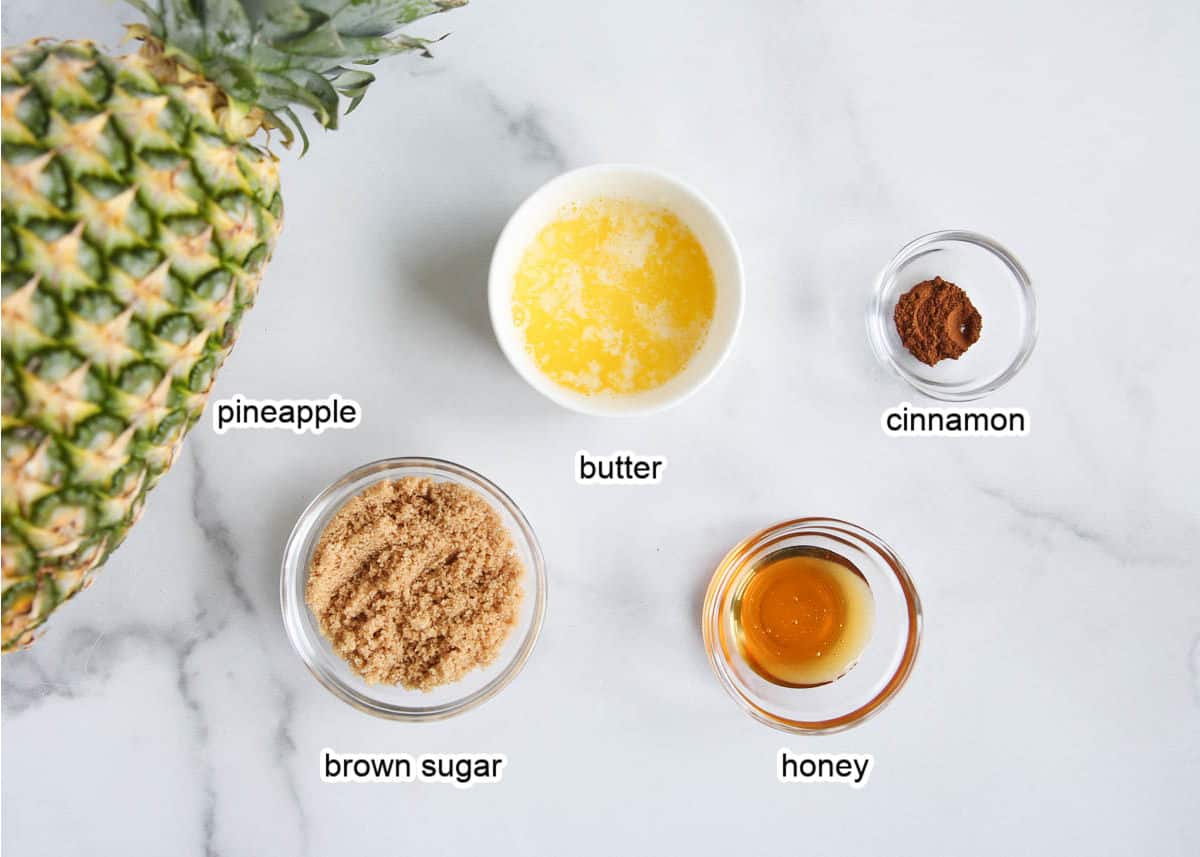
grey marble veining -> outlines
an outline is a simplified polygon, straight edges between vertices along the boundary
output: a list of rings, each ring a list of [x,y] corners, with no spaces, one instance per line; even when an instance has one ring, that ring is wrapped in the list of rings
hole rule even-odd
[[[271,432],[213,433],[205,418],[129,538],[88,590],[62,609],[32,650],[3,657],[3,848],[12,855],[613,853],[1134,854],[1193,855],[1200,846],[1195,780],[1200,758],[1200,453],[1194,431],[1200,277],[1195,260],[1200,10],[1182,2],[1129,5],[814,2],[501,3],[479,2],[422,27],[431,36],[451,30],[432,58],[378,64],[379,81],[338,133],[315,133],[309,155],[282,154],[287,226],[257,304],[216,387],[216,396],[355,398],[365,409],[359,429],[313,437]],[[392,455],[439,455],[479,469],[511,493],[532,521],[548,558],[551,593],[545,633],[524,673],[494,701],[459,719],[414,727],[377,722],[330,697],[290,650],[278,611],[282,546],[298,514],[321,487],[361,462]],[[490,333],[484,288],[491,247],[513,207],[560,171],[597,161],[645,162],[688,179],[717,205],[740,241],[749,287],[745,321],[732,358],[702,393],[662,416],[613,422],[567,414],[539,397],[507,366]],[[722,694],[704,659],[697,614],[709,573],[726,549],[757,527],[803,513],[847,517],[881,534],[902,556],[923,595],[927,633],[911,683],[887,710],[857,730],[819,740],[788,737],[751,722]],[[880,412],[903,401],[925,403],[874,363],[862,324],[874,274],[912,236],[953,225],[977,228],[1011,247],[1030,271],[1039,294],[1041,341],[1024,372],[987,404],[1028,408],[1033,431],[1022,439],[895,439],[879,431]],[[325,746],[341,752],[506,752],[505,782],[464,791],[432,785],[323,784],[317,762]],[[0,21],[5,46],[42,34],[94,37],[114,46],[133,10],[101,0],[11,0]],[[779,785],[772,765],[779,749],[875,754],[866,790]],[[666,480],[654,489],[576,487],[571,458],[579,448],[668,456]]]

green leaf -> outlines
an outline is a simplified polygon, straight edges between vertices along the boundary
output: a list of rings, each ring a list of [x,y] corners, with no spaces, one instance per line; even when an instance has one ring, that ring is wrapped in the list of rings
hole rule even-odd
[[[189,0],[162,0],[161,13],[166,39],[172,47],[200,60],[205,54],[205,34],[201,20]]]
[[[331,21],[326,21],[303,35],[275,42],[278,48],[287,54],[340,60],[346,56],[346,48],[338,32]]]
[[[281,110],[290,103],[301,103],[313,109],[315,118],[326,128],[336,128],[337,120],[338,95],[329,82],[319,74],[305,69],[288,69],[279,74],[262,73],[259,77],[264,97],[260,100],[266,108]]]
[[[278,130],[283,138],[282,143],[285,148],[290,148],[295,138],[295,133],[290,125],[274,111],[265,110],[268,119],[267,126],[271,129]]]
[[[333,84],[339,93],[351,99],[344,112],[348,116],[361,102],[369,86],[375,79],[374,75],[367,72],[339,67],[334,73]]]
[[[202,8],[201,14],[205,31],[207,53],[225,55],[232,53],[245,54],[252,36],[251,24],[240,0],[198,0]]]
[[[347,55],[351,57],[370,57],[374,58],[393,55],[406,52],[418,51],[427,57],[431,56],[428,46],[441,39],[430,40],[407,36],[402,34],[391,37],[344,38]]]
[[[309,148],[309,139],[304,128],[303,124],[290,106],[284,106],[281,111],[290,118],[301,138],[302,144],[301,153],[301,157],[306,154]]]
[[[376,79],[374,75],[364,71],[339,67],[332,72],[330,79],[336,89],[344,95],[354,95],[363,91]]]
[[[258,22],[259,31],[262,38],[270,42],[287,39],[307,32],[329,17],[323,14],[319,17],[296,4],[295,2],[286,2],[278,3]]]
[[[206,75],[220,86],[225,92],[236,100],[250,104],[255,103],[258,97],[259,89],[258,78],[252,66],[232,56],[219,56],[210,60],[205,68]]]
[[[163,19],[159,12],[153,9],[143,0],[126,0],[127,3],[137,9],[146,19],[149,25],[151,32],[160,39],[165,37],[165,28]]]
[[[465,5],[466,0],[349,0],[305,0],[305,6],[325,13],[333,20],[338,31],[341,35],[362,38],[388,35],[403,26],[421,18]]]
[[[314,106],[316,119],[324,126],[331,129],[337,129],[339,98],[337,92],[326,78],[319,74],[305,69],[290,69],[284,75],[299,85],[298,94],[302,92],[307,94],[306,102]]]

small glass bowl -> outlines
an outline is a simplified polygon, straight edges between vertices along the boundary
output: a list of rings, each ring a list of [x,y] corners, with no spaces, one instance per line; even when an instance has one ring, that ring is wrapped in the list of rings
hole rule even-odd
[[[532,652],[543,622],[546,599],[546,578],[542,551],[531,526],[516,504],[498,487],[476,472],[451,462],[425,458],[394,458],[374,462],[353,470],[323,490],[299,517],[285,548],[281,580],[281,600],[284,623],[292,645],[318,681],[339,698],[358,709],[383,718],[404,721],[442,720],[476,707],[497,694],[518,674]],[[487,667],[474,670],[458,682],[425,692],[396,686],[367,684],[333,649],[305,601],[305,589],[312,552],[331,517],[350,499],[377,481],[419,476],[466,486],[488,501],[512,536],[516,551],[524,566],[524,596],[517,624],[495,661]]]
[[[868,336],[877,358],[925,396],[946,401],[971,401],[999,389],[1013,378],[1028,360],[1037,339],[1036,301],[1030,278],[1016,258],[1002,246],[981,234],[962,230],[933,232],[913,240],[899,251],[879,275],[867,317]],[[893,317],[898,298],[920,282],[939,276],[963,289],[982,316],[982,336],[959,359],[945,359],[930,367],[915,358],[902,344]]]
[[[921,636],[922,614],[918,595],[905,569],[891,548],[870,532],[846,521],[813,517],[782,522],[753,535],[731,550],[715,571],[707,591],[702,616],[703,637],[710,662],[724,689],[754,718],[779,730],[804,734],[835,733],[860,724],[890,701],[905,683],[915,662]],[[848,560],[867,579],[874,601],[874,621],[871,637],[856,664],[836,681],[815,687],[792,688],[775,684],[760,676],[745,659],[736,640],[732,603],[741,582],[766,557],[784,548],[809,547],[828,550]]]

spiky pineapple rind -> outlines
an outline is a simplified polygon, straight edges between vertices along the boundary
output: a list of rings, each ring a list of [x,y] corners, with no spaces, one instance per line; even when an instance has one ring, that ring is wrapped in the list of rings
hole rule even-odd
[[[139,516],[146,494],[174,460],[185,433],[200,415],[216,371],[233,345],[241,315],[255,300],[258,279],[281,226],[282,210],[274,156],[246,142],[250,111],[235,108],[216,86],[185,71],[155,77],[164,60],[141,53],[113,60],[87,42],[42,42],[4,53],[1,93],[4,101],[3,270],[3,649],[23,646],[54,609],[81,589]]]
[[[240,318],[253,302],[282,219],[275,158],[247,141],[261,129],[281,131],[286,145],[296,132],[309,143],[293,107],[307,107],[324,127],[336,128],[340,104],[357,107],[375,76],[361,68],[388,54],[426,50],[431,41],[394,32],[417,18],[461,6],[465,0],[285,0],[243,5],[242,0],[131,0],[149,19],[132,33],[143,41],[138,53],[113,60],[88,42],[35,42],[4,54],[0,92],[3,210],[0,250],[3,260],[3,536],[0,553],[3,576],[3,649],[25,645],[54,609],[83,588],[140,515],[147,492],[165,472],[204,406],[213,377],[235,341]]]

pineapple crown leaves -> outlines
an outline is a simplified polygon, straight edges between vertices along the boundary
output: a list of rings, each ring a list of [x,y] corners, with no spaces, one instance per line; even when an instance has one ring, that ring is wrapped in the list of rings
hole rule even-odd
[[[358,106],[375,76],[358,66],[369,66],[383,56],[416,51],[428,57],[432,41],[397,32],[401,27],[426,16],[462,6],[467,0],[158,0],[153,7],[150,0],[126,0],[146,15],[147,25],[130,25],[129,33],[147,43],[158,42],[167,56],[215,83],[231,100],[258,107],[265,116],[264,126],[280,130],[285,147],[294,140],[293,127],[302,140],[302,154],[310,143],[294,106],[308,107],[322,127],[337,129],[341,99],[347,99],[346,114]]]

